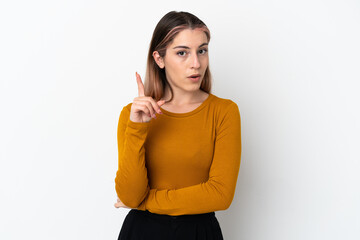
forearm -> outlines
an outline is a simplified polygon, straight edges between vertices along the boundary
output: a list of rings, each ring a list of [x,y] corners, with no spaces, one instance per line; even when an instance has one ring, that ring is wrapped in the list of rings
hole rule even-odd
[[[119,152],[118,165],[118,169],[115,180],[115,188],[118,196],[125,205],[130,207],[135,208],[141,203],[148,193],[150,188],[148,184],[147,170],[145,164],[145,150],[144,145],[148,130],[149,124],[147,123],[137,123],[129,120],[125,109],[120,117],[118,131],[118,146]]]

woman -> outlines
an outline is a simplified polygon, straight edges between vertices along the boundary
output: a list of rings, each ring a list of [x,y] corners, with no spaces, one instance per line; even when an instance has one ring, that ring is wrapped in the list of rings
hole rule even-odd
[[[237,104],[229,99],[224,99],[211,94],[211,76],[209,66],[208,46],[210,39],[210,32],[202,21],[190,13],[173,11],[166,14],[158,23],[153,34],[148,54],[145,87],[142,83],[140,76],[136,73],[139,96],[123,108],[120,115],[118,127],[118,136],[119,163],[115,183],[118,200],[114,207],[131,208],[123,223],[118,239],[215,239],[224,239],[214,211],[224,210],[229,207],[234,196],[240,163],[241,149],[240,114]]]

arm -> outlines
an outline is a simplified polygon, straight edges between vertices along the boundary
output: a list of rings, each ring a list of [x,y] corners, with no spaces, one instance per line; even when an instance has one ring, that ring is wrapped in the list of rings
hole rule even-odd
[[[216,136],[214,152],[212,164],[210,168],[208,181],[203,183],[178,189],[166,189],[164,190],[150,189],[149,194],[145,200],[137,209],[146,210],[154,213],[161,214],[175,215],[190,214],[198,214],[227,209],[230,205],[234,196],[238,174],[240,166],[241,152],[241,136],[240,115],[238,107],[236,103],[232,102],[227,108],[224,115],[221,117],[219,125],[216,129]]]
[[[118,154],[118,168],[115,180],[115,188],[119,199],[127,206],[131,208],[136,208],[144,199],[148,193],[150,188],[148,185],[147,170],[145,166],[145,150],[144,145],[149,127],[149,122],[133,122],[129,119],[130,113],[128,109],[124,107],[120,115],[117,132]]]

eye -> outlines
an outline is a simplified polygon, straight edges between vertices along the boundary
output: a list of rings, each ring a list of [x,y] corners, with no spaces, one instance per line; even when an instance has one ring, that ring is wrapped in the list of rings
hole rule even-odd
[[[176,53],[178,54],[176,55],[183,56],[185,55],[181,54],[181,53],[185,53],[185,51],[180,51]]]
[[[198,50],[200,51],[198,52],[203,51],[203,53],[199,53],[203,55],[207,52],[207,49],[200,49],[202,50]]]

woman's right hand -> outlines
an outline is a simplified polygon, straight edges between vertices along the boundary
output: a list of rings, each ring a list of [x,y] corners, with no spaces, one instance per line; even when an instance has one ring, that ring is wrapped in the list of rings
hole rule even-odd
[[[134,98],[133,102],[131,106],[130,116],[130,120],[134,122],[149,122],[152,118],[156,118],[156,113],[162,114],[160,107],[161,106],[165,103],[165,100],[161,100],[156,102],[153,98],[149,96],[145,96],[144,91],[144,86],[141,79],[140,75],[136,72],[136,78],[138,86],[138,97]]]

